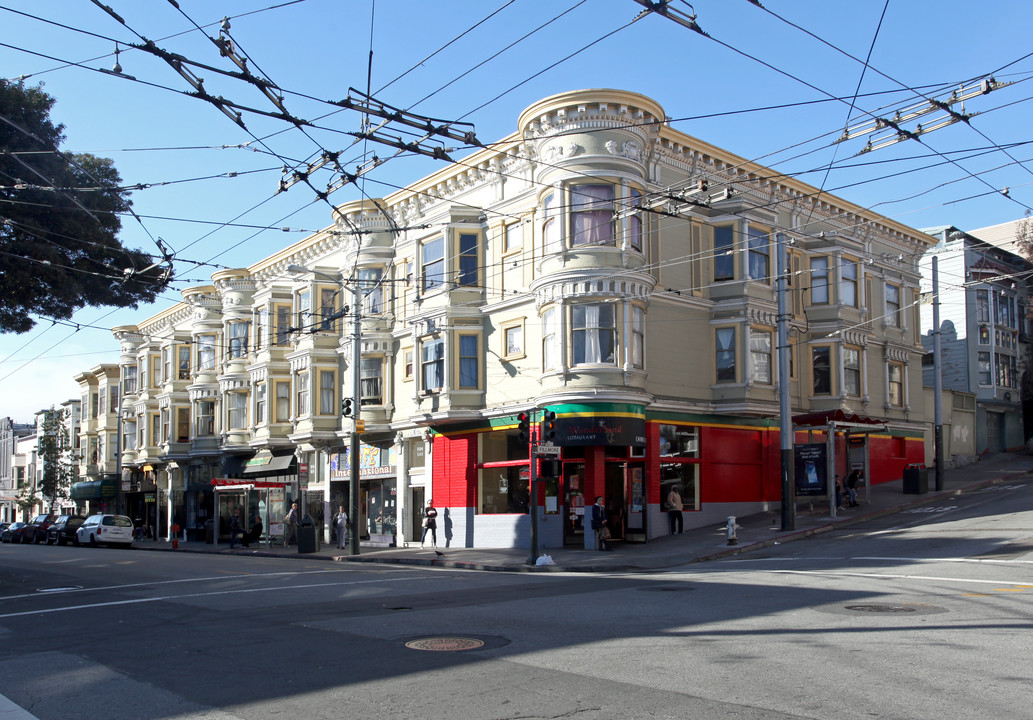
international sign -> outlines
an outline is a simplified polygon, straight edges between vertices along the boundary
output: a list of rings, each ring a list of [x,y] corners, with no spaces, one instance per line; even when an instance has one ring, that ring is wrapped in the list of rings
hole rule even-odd
[[[551,443],[543,443],[538,445],[536,451],[538,456],[559,457],[561,453],[561,448]]]

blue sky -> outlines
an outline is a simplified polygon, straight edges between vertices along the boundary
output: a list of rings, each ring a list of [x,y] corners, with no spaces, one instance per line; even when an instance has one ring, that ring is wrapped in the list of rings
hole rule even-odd
[[[542,97],[576,88],[605,87],[633,90],[658,100],[678,129],[917,228],[952,224],[968,230],[1018,219],[1033,202],[1029,28],[1033,26],[1033,3],[1020,1],[880,0],[850,3],[804,0],[705,0],[670,5],[695,17],[707,37],[653,14],[633,22],[643,8],[633,0],[301,0],[178,0],[182,13],[165,0],[107,0],[124,25],[93,4],[79,0],[0,0],[0,76],[39,84],[57,100],[52,118],[66,125],[66,150],[112,157],[127,184],[147,185],[132,195],[140,220],[124,218],[122,242],[155,253],[158,237],[180,258],[173,288],[156,304],[133,311],[86,308],[75,316],[78,329],[43,319],[32,333],[0,336],[0,414],[28,421],[34,411],[78,396],[74,373],[117,359],[117,344],[106,328],[143,319],[179,301],[181,288],[207,283],[217,267],[244,267],[330,223],[330,208],[302,184],[276,194],[283,164],[306,162],[322,149],[338,152],[351,172],[372,156],[391,157],[391,148],[353,142],[362,116],[319,101],[344,99],[351,88],[371,89],[380,101],[429,116],[472,123],[481,142],[494,141],[514,131],[519,112]],[[303,133],[275,119],[245,113],[246,132],[210,104],[184,94],[193,89],[165,62],[129,46],[145,37],[164,49],[220,69],[235,69],[194,23],[215,38],[222,17],[230,17],[230,34],[252,69],[282,88],[287,111],[316,125]],[[964,103],[971,120],[856,157],[869,136],[833,145],[845,127],[853,127],[990,75],[1009,85]],[[346,186],[329,197],[335,204],[387,194],[441,167],[430,158],[399,156],[367,174],[361,188]],[[209,93],[267,112],[275,109],[252,85],[196,69]],[[103,73],[114,65],[116,41],[124,78]]]

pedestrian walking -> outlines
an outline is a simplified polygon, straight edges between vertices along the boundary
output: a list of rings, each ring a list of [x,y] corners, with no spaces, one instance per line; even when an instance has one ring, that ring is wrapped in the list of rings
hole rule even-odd
[[[286,530],[284,536],[284,547],[296,542],[297,537],[298,517],[298,507],[297,502],[293,502],[290,509],[285,518],[285,522]]]
[[[423,530],[421,537],[421,548],[425,548],[425,541],[429,531],[432,539],[432,546],[436,549],[436,518],[438,514],[437,510],[433,505],[432,501],[428,500],[426,508],[424,509]]]
[[[597,496],[595,502],[592,508],[591,527],[595,531],[596,549],[602,551],[606,551],[610,549],[606,544],[610,534],[609,528],[607,524],[608,514],[604,504],[602,496]]]
[[[670,534],[681,534],[683,531],[683,518],[682,514],[683,508],[683,503],[682,498],[676,486],[672,485],[667,497],[667,502]]]
[[[343,549],[348,542],[348,515],[343,505],[341,505],[339,511],[334,517],[334,521],[337,534],[338,548]]]

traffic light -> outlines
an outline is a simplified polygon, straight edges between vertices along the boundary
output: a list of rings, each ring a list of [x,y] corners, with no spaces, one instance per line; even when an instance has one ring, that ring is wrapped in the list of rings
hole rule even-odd
[[[527,442],[530,437],[530,417],[528,413],[521,413],[518,415],[519,425],[518,423],[519,437],[521,442]]]
[[[552,442],[556,436],[556,413],[546,409],[543,414],[543,419],[541,425],[541,438],[542,442]]]
[[[347,398],[342,401],[342,415],[346,417],[350,417],[353,412],[353,399]]]

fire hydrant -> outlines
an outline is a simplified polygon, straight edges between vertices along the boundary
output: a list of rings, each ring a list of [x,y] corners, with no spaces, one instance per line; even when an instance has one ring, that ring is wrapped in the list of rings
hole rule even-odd
[[[174,524],[170,527],[170,531],[172,542],[172,549],[179,549],[179,539],[180,527],[178,524]]]
[[[736,532],[740,527],[737,523],[735,516],[728,516],[728,521],[726,526],[727,538],[727,545],[737,545],[738,543]]]

